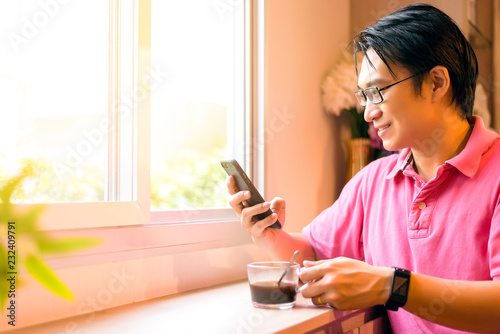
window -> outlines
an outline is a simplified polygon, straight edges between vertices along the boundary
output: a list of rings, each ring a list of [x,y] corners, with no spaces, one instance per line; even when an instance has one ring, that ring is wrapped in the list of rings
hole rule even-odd
[[[151,222],[181,222],[233,218],[235,214],[226,206],[225,175],[218,162],[221,158],[234,157],[250,168],[250,155],[244,151],[250,139],[249,30],[249,2],[241,1],[224,3],[201,1],[119,0],[63,1],[32,1],[0,3],[1,28],[4,39],[0,54],[4,60],[0,65],[1,124],[0,129],[1,178],[11,175],[14,169],[27,159],[35,162],[40,171],[39,177],[28,183],[16,196],[19,203],[46,203],[47,208],[42,225],[46,229],[74,228],[125,225],[141,225]]]
[[[53,1],[51,6],[39,1],[1,2],[0,15],[2,41],[0,71],[0,144],[0,170],[2,177],[12,174],[16,166],[27,159],[34,161],[41,170],[40,177],[22,192],[18,193],[18,200],[25,202],[44,202],[48,203],[66,201],[78,202],[105,201],[107,139],[105,134],[101,131],[102,121],[107,119],[108,38],[105,33],[108,29],[109,5],[105,2],[95,0],[90,2],[76,2],[64,5]],[[93,18],[90,25],[89,17]]]
[[[50,137],[52,146],[42,151],[39,138],[26,145],[20,136],[25,122],[21,111],[34,105],[23,105],[24,97],[16,98],[16,88],[0,86],[11,91],[2,93],[2,102],[10,107],[8,115],[2,114],[3,121],[14,115],[17,121],[2,129],[17,128],[22,130],[3,135],[9,146],[0,141],[0,153],[10,157],[6,150],[28,153],[18,158],[38,158],[51,164],[56,161],[50,153],[58,150],[63,153],[60,163],[65,164],[64,153],[71,148],[82,157],[81,167],[95,163],[94,174],[72,170],[68,177],[80,177],[60,183],[73,191],[84,183],[100,189],[98,195],[70,196],[47,199],[47,191],[59,192],[60,182],[48,180],[50,186],[31,198],[20,196],[21,207],[37,201],[47,203],[40,226],[56,237],[75,236],[94,236],[103,240],[102,245],[81,253],[47,258],[48,266],[65,272],[65,281],[80,298],[74,305],[76,310],[61,302],[51,303],[53,296],[47,296],[47,305],[52,305],[49,312],[31,299],[37,294],[25,295],[30,314],[42,314],[37,321],[53,320],[97,309],[85,307],[88,296],[99,296],[116,274],[134,276],[137,268],[137,279],[108,303],[99,304],[99,309],[116,306],[166,294],[242,278],[245,274],[244,260],[255,253],[248,234],[236,221],[235,214],[216,197],[210,202],[192,204],[188,197],[177,197],[173,203],[153,203],[150,197],[168,190],[154,189],[167,178],[174,180],[191,177],[172,173],[172,164],[184,173],[196,163],[195,177],[203,167],[218,170],[218,176],[207,181],[205,176],[192,183],[205,182],[206,198],[221,188],[226,193],[219,158],[236,157],[258,184],[250,169],[256,165],[248,149],[251,135],[261,120],[248,112],[257,107],[251,83],[254,76],[251,22],[256,4],[252,1],[217,1],[103,0],[35,1],[0,5],[0,28],[4,34],[16,33],[19,54],[6,56],[21,72],[0,64],[0,77],[18,82],[25,62],[36,61],[36,55],[25,51],[36,46],[44,49],[44,35],[50,35],[53,29],[66,31],[60,39],[54,37],[47,58],[65,51],[65,39],[82,38],[71,60],[54,58],[49,73],[56,73],[64,77],[57,87],[41,74],[35,83],[42,86],[45,103],[41,109],[54,111],[57,99],[61,114],[74,109],[74,128],[65,123],[43,133]],[[204,34],[189,28],[198,20],[213,23]],[[186,159],[182,154],[170,154],[176,145],[187,147],[187,164],[178,164]],[[192,275],[192,267],[182,264],[200,262],[204,275]],[[194,50],[197,56],[174,51],[189,43],[200,43],[199,48],[187,45],[183,50]],[[28,39],[23,24],[34,25],[38,32]],[[85,112],[98,110],[99,114],[85,124]],[[174,275],[182,284],[171,290],[169,275]],[[21,161],[15,159],[4,164],[0,158],[0,168],[7,169]],[[197,115],[199,124],[206,122],[211,126],[192,127],[193,115]],[[75,135],[70,143],[55,130]],[[35,183],[24,188],[26,194],[34,194]],[[0,55],[14,50],[4,42]],[[217,52],[222,53],[217,65],[211,63]],[[208,146],[199,146],[208,137],[213,139]],[[57,126],[59,121],[52,118],[46,122]],[[99,34],[88,26],[100,26]],[[99,59],[100,66],[91,63],[91,59]],[[164,20],[174,20],[178,25],[170,25]],[[93,152],[84,157],[85,147]],[[175,18],[185,16],[186,24]],[[176,134],[190,131],[180,139]],[[168,34],[161,29],[175,29]],[[185,8],[185,2],[190,4],[191,10]],[[197,69],[188,65],[195,61]],[[207,127],[210,134],[201,134]],[[147,293],[140,295],[147,284]],[[211,259],[218,259],[214,266]],[[218,31],[222,35],[211,36]],[[148,278],[146,283],[140,277]]]
[[[183,1],[171,1],[153,0],[151,4],[151,65],[162,77],[151,84],[151,210],[172,211],[166,214],[153,216],[161,220],[177,220],[174,210],[181,210],[182,214],[187,210],[227,207],[227,200],[225,186],[226,175],[220,167],[219,160],[228,157],[243,158],[242,149],[245,137],[244,108],[245,22],[243,2],[220,11],[216,3],[203,0]]]

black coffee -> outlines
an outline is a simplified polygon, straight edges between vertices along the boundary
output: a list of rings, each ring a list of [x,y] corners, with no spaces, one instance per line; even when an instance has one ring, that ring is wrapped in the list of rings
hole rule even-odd
[[[262,304],[280,304],[294,302],[297,294],[296,290],[297,286],[295,283],[282,281],[279,287],[277,285],[277,281],[258,281],[250,284],[250,286],[252,301]]]

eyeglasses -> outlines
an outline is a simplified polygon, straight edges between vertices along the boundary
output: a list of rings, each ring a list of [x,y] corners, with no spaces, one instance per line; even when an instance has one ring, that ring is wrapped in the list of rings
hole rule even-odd
[[[381,91],[385,90],[393,86],[412,78],[417,75],[424,73],[425,72],[420,72],[397,82],[389,85],[382,88],[375,87],[369,87],[364,90],[357,90],[354,94],[361,106],[366,106],[367,102],[367,98],[372,104],[378,104],[384,101],[383,94],[382,96]]]

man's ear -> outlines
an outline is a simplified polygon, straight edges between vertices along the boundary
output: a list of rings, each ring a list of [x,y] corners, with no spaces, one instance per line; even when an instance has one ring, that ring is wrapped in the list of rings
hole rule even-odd
[[[431,101],[435,102],[441,99],[446,96],[451,87],[451,85],[448,71],[446,67],[439,65],[431,69],[428,73],[428,78],[430,79],[430,83],[432,90]]]

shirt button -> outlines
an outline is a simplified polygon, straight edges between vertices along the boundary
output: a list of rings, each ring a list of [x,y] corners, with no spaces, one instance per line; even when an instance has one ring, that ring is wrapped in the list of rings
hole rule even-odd
[[[426,204],[425,202],[421,202],[418,204],[418,208],[421,210],[425,209],[426,208]]]

